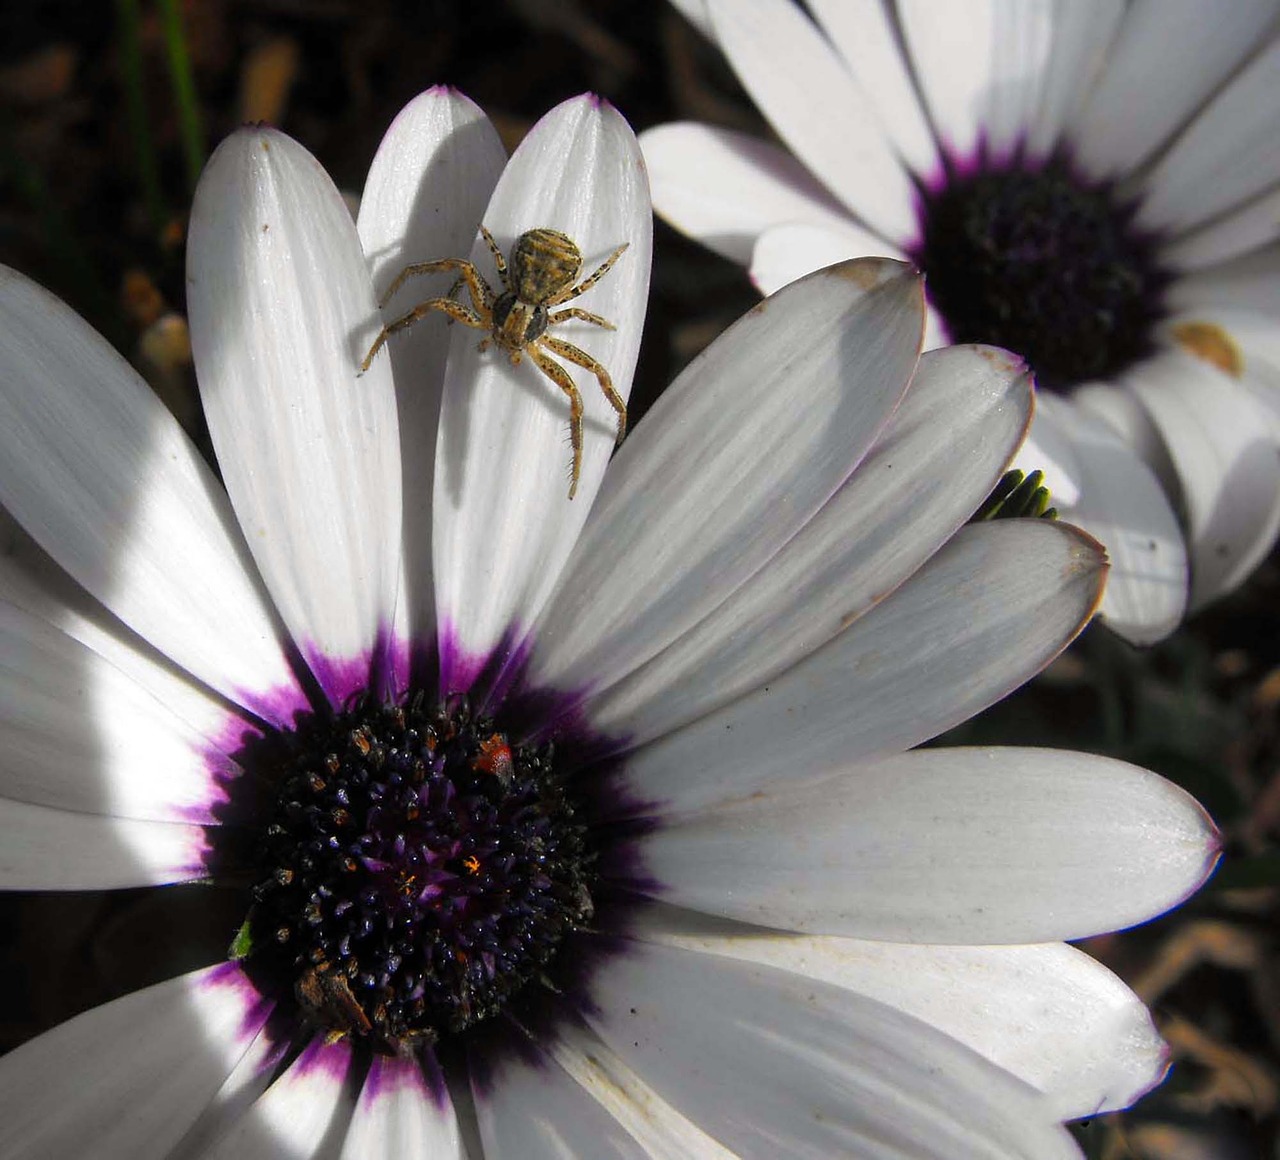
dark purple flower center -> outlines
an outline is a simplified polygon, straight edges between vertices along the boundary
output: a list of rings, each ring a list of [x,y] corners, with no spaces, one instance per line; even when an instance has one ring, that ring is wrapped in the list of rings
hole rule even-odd
[[[1158,260],[1158,240],[1134,226],[1134,206],[1118,198],[1113,183],[1086,181],[1060,158],[1042,165],[982,165],[972,172],[954,172],[940,188],[921,195],[921,240],[910,255],[926,274],[929,297],[947,324],[952,342],[984,342],[1004,347],[1026,358],[1042,387],[1060,388],[1115,375],[1152,352],[1154,327],[1165,314],[1161,296],[1170,279]]]
[[[291,988],[305,1018],[335,1034],[363,1037],[386,1051],[458,1033],[497,1013],[530,982],[543,979],[565,938],[591,921],[597,867],[582,807],[565,788],[551,747],[514,747],[494,720],[473,716],[463,701],[427,710],[420,695],[402,706],[365,703],[337,716],[307,715],[292,733],[269,736],[249,767],[275,790],[256,856],[252,908],[231,952],[275,976],[277,992]]]

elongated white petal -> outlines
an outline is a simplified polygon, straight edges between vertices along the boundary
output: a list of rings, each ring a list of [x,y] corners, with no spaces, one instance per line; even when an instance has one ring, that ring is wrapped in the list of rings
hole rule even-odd
[[[206,416],[224,478],[255,559],[299,649],[335,705],[367,684],[372,653],[389,626],[398,576],[401,502],[395,398],[389,364],[382,359],[357,379],[360,362],[377,332],[378,319],[369,275],[350,214],[331,181],[307,150],[279,132],[261,127],[237,131],[210,158],[194,200],[188,249],[188,294],[193,351]]]
[[[0,888],[12,890],[100,890],[174,883],[207,877],[205,832],[201,825],[127,819],[68,811],[28,802],[0,799]]]
[[[374,158],[361,199],[357,228],[379,299],[408,264],[469,254],[485,209],[507,159],[496,131],[477,105],[452,89],[438,86],[418,96],[403,109],[387,131]],[[394,372],[399,423],[402,490],[405,499],[401,593],[397,606],[397,637],[417,642],[432,640],[435,627],[435,595],[432,580],[430,495],[433,486],[437,435],[449,338],[444,314],[432,314],[396,336],[388,345]],[[449,293],[455,274],[410,278],[383,307],[383,319],[390,323],[424,300]]]
[[[916,94],[910,74],[899,48],[896,34],[888,8],[877,0],[812,0],[808,7],[835,46],[866,100],[870,102],[879,120],[896,151],[917,175],[937,172],[938,156],[933,135]]]
[[[1039,396],[1035,423],[1015,463],[1026,472],[1042,470],[1059,516],[1091,534],[1106,548],[1110,566],[1100,614],[1110,627],[1134,644],[1147,645],[1164,638],[1180,624],[1186,611],[1189,584],[1187,552],[1176,516],[1151,468],[1104,422],[1066,399],[1046,393]]]
[[[252,1042],[272,1009],[236,967],[224,964],[167,981],[89,1011],[9,1053],[0,1062],[0,1110],[5,1130],[0,1135],[0,1157],[16,1160],[59,1160],[91,1156],[98,1160],[162,1160],[217,1091]]]
[[[1237,587],[1267,554],[1280,531],[1280,456],[1270,432],[1272,421],[1261,404],[1227,375],[1202,360],[1178,350],[1169,350],[1129,371],[1124,383],[1141,399],[1169,449],[1179,480],[1189,525],[1188,538],[1191,555],[1191,606],[1195,608]]]
[[[1175,269],[1196,270],[1242,256],[1280,240],[1280,187],[1276,187],[1256,199],[1161,247],[1161,259]]]
[[[269,1021],[259,1032],[225,1080],[174,1148],[166,1154],[165,1160],[198,1160],[207,1156],[211,1150],[264,1092],[281,1069],[293,1046],[288,1036],[280,1034],[280,1021]]]
[[[246,725],[225,703],[123,624],[79,586],[25,535],[20,535],[10,554],[0,556],[0,599],[42,619],[102,657],[217,749],[230,750]]]
[[[238,775],[240,769],[206,738],[179,719],[147,691],[87,647],[42,620],[11,605],[0,602],[0,795],[6,798],[82,813],[171,822],[217,822],[216,808],[225,801],[224,783]],[[227,712],[224,735],[234,736],[233,717]]]
[[[1052,1120],[1043,1097],[948,1036],[889,1007],[843,989],[761,965],[723,960],[651,944],[636,944],[607,963],[592,977],[592,1006],[585,1017],[619,1057],[666,1100],[745,1160],[757,1158],[858,1156],[886,1160],[1010,1160],[1015,1157],[1038,1160],[1079,1155],[1065,1131]]]
[[[766,228],[788,222],[801,222],[840,231],[852,222],[846,210],[791,154],[769,142],[741,132],[693,123],[671,123],[644,131],[639,140],[649,172],[655,211],[676,228],[720,254],[742,264],[749,263],[756,238]]]
[[[1145,1006],[1121,980],[1083,952],[1061,943],[1008,946],[942,946],[781,934],[659,906],[641,914],[636,937],[697,951],[766,964],[843,987],[893,1007],[938,1028],[1047,1095],[1056,1118],[1065,1120],[1126,1107],[1164,1077],[1169,1056]]]
[[[706,36],[710,38],[714,35],[705,0],[671,0],[672,5],[695,27]]]
[[[617,458],[536,638],[530,681],[539,686],[603,688],[625,675],[700,620],[770,558],[840,486],[872,444],[904,392],[918,356],[922,309],[919,279],[896,262],[870,259],[832,268],[793,284],[755,308],[699,356],[663,395]]]
[[[1254,58],[1211,102],[1142,181],[1147,193],[1136,220],[1146,228],[1184,230],[1245,202],[1280,182],[1280,156],[1276,127],[1280,117],[1280,39]]]
[[[594,727],[637,745],[669,731],[765,683],[826,642],[894,590],[981,504],[1025,433],[1032,409],[1031,387],[1018,361],[992,347],[952,347],[923,357],[912,385],[881,438],[846,484],[756,575],[695,627],[628,678],[585,704]]]
[[[1085,105],[1072,120],[1067,132],[1074,156],[1092,176],[1107,177],[1132,171],[1160,148],[1261,40],[1277,19],[1273,0],[1243,0],[1210,12],[1197,0],[1134,0],[1119,29],[1104,70]]]
[[[888,598],[804,660],[754,692],[626,756],[626,779],[638,799],[654,802],[658,809],[679,812],[789,783],[816,779],[856,762],[916,745],[967,719],[1029,679],[1065,646],[1096,608],[1105,572],[1101,549],[1078,530],[1048,521],[1023,520],[981,524],[965,528]]]
[[[488,1081],[481,1085],[473,1082],[477,1114],[486,1157],[519,1157],[523,1160],[559,1160],[583,1156],[605,1160],[646,1160],[648,1153],[595,1098],[546,1053],[531,1043],[526,1052],[507,1054],[490,1066],[490,1060],[481,1061]]]
[[[1182,277],[1172,284],[1167,295],[1169,305],[1173,311],[1193,313],[1211,307],[1239,309],[1273,317],[1280,315],[1280,241]]]
[[[547,1045],[547,1053],[604,1107],[642,1147],[642,1155],[653,1160],[734,1160],[734,1155],[666,1102],[594,1034],[567,1018],[557,1026],[555,1038]]]
[[[1204,811],[1183,790],[1145,770],[1093,754],[1012,748],[919,750],[863,765],[851,765],[827,780],[762,789],[709,809],[668,820],[643,843],[646,868],[662,885],[662,898],[675,904],[760,925],[805,932],[910,942],[982,944],[1072,939],[1133,925],[1162,913],[1199,888],[1216,863],[1219,837]]]
[[[442,688],[463,692],[503,637],[527,628],[545,600],[586,519],[616,438],[617,416],[591,371],[568,366],[584,405],[582,472],[575,499],[569,500],[569,399],[529,358],[514,366],[501,349],[477,350],[480,333],[456,325],[447,369],[434,492],[435,573],[442,638]],[[610,331],[578,320],[552,326],[549,335],[577,345],[602,364],[624,400],[629,393],[644,317],[651,260],[651,211],[638,144],[621,114],[592,95],[564,102],[540,121],[521,144],[501,178],[485,215],[486,224],[505,253],[528,230],[548,226],[569,235],[583,252],[585,278],[619,246],[628,245],[608,274],[571,305],[602,315],[617,327]],[[478,241],[470,256],[501,293],[485,242]]]
[[[1010,153],[1023,135],[1037,108],[1045,64],[1052,42],[1052,6],[1045,0],[980,0],[962,5],[933,5],[924,0],[900,0],[898,7],[905,39],[926,101],[942,144],[952,156],[967,159],[975,155],[980,139],[998,158]]]
[[[374,1054],[343,1144],[340,1160],[394,1160],[416,1154],[434,1160],[465,1160],[457,1122],[442,1073],[433,1058],[425,1065],[416,1060]]]
[[[1046,64],[1039,104],[1028,128],[1026,147],[1029,156],[1036,159],[1049,156],[1057,145],[1064,125],[1073,117],[1094,85],[1125,11],[1125,0],[1072,0],[1054,6],[1051,50]]]
[[[323,1035],[317,1035],[279,1078],[201,1155],[209,1160],[279,1160],[280,1156],[296,1160],[310,1160],[331,1155],[329,1142],[335,1134],[339,1139],[351,1112],[352,1095],[346,1082],[351,1066],[352,1049],[348,1042],[325,1044]]]
[[[916,234],[910,178],[894,153],[869,100],[832,47],[789,0],[707,0],[717,40],[749,94],[794,153],[857,218],[892,242],[903,244]],[[838,110],[838,116],[813,116],[814,109]]]
[[[63,303],[18,273],[0,269],[0,502],[63,568],[134,630],[211,687],[272,720],[283,723],[304,702],[290,671],[268,603],[255,577],[222,489],[176,422],[128,364]]]
[[[905,255],[870,231],[862,228],[850,219],[835,228],[805,223],[791,223],[770,227],[758,238],[751,254],[750,273],[757,288],[766,296],[811,272],[857,257],[878,256],[905,261]]]

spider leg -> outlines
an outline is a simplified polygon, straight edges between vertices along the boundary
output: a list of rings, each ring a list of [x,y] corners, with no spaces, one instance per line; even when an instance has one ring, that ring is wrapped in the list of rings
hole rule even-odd
[[[593,324],[608,330],[616,330],[616,326],[612,323],[600,316],[580,308],[570,308],[554,312],[548,316],[548,324],[552,325],[573,319],[579,319]]]
[[[360,373],[367,371],[376,355],[391,335],[411,325],[432,311],[437,310],[466,325],[477,329],[488,330],[492,324],[483,316],[488,314],[487,306],[481,307],[482,313],[476,313],[450,298],[433,298],[420,303],[402,317],[383,327],[361,364]]]
[[[514,289],[512,285],[506,259],[493,237],[482,223],[479,228],[493,256],[496,268],[501,279],[505,290],[510,291]]]
[[[549,307],[572,300],[588,290],[605,275],[622,254],[629,247],[629,243],[623,243],[587,278],[578,284],[563,291],[549,299],[543,304]]]
[[[582,420],[583,416],[583,404],[581,395],[567,371],[538,347],[546,339],[540,339],[526,348],[526,352],[543,373],[565,392],[570,402],[570,435],[573,457],[569,495],[571,501],[575,496],[580,474],[583,442]]]
[[[459,283],[465,283],[471,294],[473,305],[478,309],[492,304],[494,297],[490,288],[475,266],[467,259],[447,258],[408,265],[403,269],[380,299],[379,308],[384,307],[404,283],[410,278],[447,270],[457,270],[461,275],[447,296],[453,297]]]
[[[608,371],[594,358],[575,346],[563,340],[544,334],[538,341],[552,351],[569,361],[591,372],[597,379],[603,392],[618,416],[616,444],[620,444],[626,433],[627,411],[625,402],[614,387]]]

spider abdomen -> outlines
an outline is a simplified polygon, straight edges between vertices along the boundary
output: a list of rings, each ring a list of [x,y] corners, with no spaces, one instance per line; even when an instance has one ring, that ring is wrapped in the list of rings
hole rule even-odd
[[[577,280],[582,268],[582,254],[576,243],[562,232],[544,227],[530,230],[520,235],[511,253],[512,288],[520,300],[533,304],[544,303]]]

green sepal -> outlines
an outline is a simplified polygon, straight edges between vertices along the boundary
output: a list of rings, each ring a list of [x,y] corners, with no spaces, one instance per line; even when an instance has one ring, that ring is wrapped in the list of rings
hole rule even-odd
[[[1057,519],[1057,510],[1051,506],[1051,495],[1044,483],[1043,471],[1036,470],[1027,475],[1015,468],[1005,473],[968,522],[973,523],[994,519],[1027,518]]]
[[[228,949],[228,959],[232,961],[242,961],[248,958],[254,951],[250,920],[246,918],[234,937]]]

